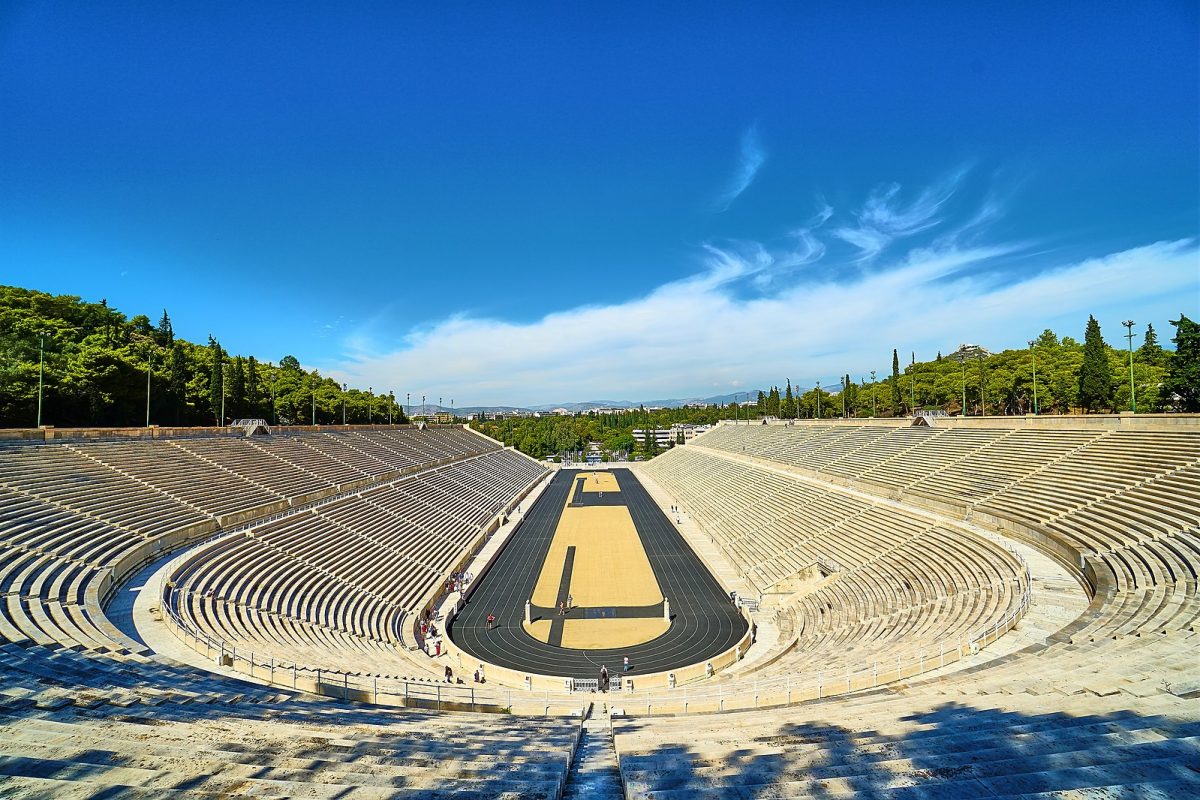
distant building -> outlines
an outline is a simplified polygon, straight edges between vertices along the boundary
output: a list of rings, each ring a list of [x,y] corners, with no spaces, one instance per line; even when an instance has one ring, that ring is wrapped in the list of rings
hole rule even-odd
[[[959,362],[988,357],[993,354],[982,346],[974,344],[960,344],[959,348],[954,352],[945,357],[950,360]]]
[[[676,432],[669,428],[661,428],[648,430],[638,429],[634,429],[632,432],[634,439],[644,444],[648,435],[653,435],[656,442],[660,448],[665,448],[675,441],[676,436]]]

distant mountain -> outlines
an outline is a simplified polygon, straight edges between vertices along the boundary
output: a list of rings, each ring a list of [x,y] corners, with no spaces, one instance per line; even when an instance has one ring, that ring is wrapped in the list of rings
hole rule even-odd
[[[752,390],[748,392],[743,392],[699,398],[678,398],[638,401],[616,400],[604,400],[538,405],[530,408],[536,411],[550,411],[560,408],[576,413],[584,412],[598,408],[621,408],[625,409],[645,407],[677,408],[690,404],[723,405],[735,402],[735,397],[744,402],[755,399],[759,390]]]
[[[661,400],[632,401],[624,400],[603,400],[546,404],[524,407],[496,405],[459,407],[452,408],[431,403],[410,406],[410,413],[414,415],[429,415],[441,412],[452,412],[459,416],[477,414],[550,412],[560,408],[574,414],[584,413],[600,408],[635,409],[639,407],[679,408],[689,404],[726,405],[735,401],[735,397],[743,402],[756,399],[759,390],[752,391],[701,398],[676,398]]]

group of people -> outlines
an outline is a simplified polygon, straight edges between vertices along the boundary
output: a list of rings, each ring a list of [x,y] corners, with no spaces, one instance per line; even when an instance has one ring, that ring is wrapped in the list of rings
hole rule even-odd
[[[558,607],[558,614],[561,616],[565,616],[568,612],[574,608],[573,595],[569,594],[564,601],[560,601]]]
[[[602,665],[600,669],[598,682],[600,691],[607,692],[610,687],[610,676],[606,665]],[[622,673],[628,673],[631,668],[631,663],[628,656],[623,656],[622,661]]]
[[[444,682],[452,684],[465,684],[461,678],[455,679],[452,667],[448,663],[444,669]],[[473,679],[475,683],[480,684],[486,683],[483,662],[479,664],[473,675]]]
[[[443,588],[446,594],[457,591],[461,593],[466,586],[468,586],[473,579],[473,575],[469,572],[465,571],[458,572],[456,571],[449,576],[446,581]]]

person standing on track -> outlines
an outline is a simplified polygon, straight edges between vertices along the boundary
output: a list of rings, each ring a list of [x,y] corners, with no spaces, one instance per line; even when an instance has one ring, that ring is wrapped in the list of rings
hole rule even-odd
[[[494,627],[495,619],[494,614],[489,614],[487,618],[486,626],[489,631]]]
[[[573,609],[574,607],[573,599],[573,595],[569,594],[566,601],[566,609],[569,611]]]

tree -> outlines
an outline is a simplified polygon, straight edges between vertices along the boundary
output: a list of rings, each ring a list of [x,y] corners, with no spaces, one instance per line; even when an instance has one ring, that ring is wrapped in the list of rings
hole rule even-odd
[[[892,374],[890,379],[890,383],[892,402],[893,416],[899,416],[902,412],[902,398],[899,379],[899,365],[897,349],[893,349]]]
[[[228,394],[228,412],[231,417],[244,417],[246,413],[246,384],[244,360],[240,355],[234,358],[230,367]]]
[[[211,376],[209,386],[209,403],[212,414],[218,425],[224,425],[224,421],[221,417],[224,404],[224,353],[219,343],[210,334],[209,339],[209,350],[211,362]]]
[[[301,366],[299,361],[293,355],[287,355],[280,360],[280,368],[289,372],[297,372],[301,371]]]
[[[246,384],[247,415],[258,417],[262,414],[262,399],[261,386],[258,374],[258,366],[255,356],[250,356],[247,361]]]
[[[172,346],[167,359],[167,376],[166,391],[169,403],[171,407],[170,417],[177,426],[184,423],[186,418],[187,388],[189,367],[183,343],[176,341]]]
[[[1094,316],[1090,315],[1085,332],[1083,360],[1078,373],[1079,403],[1086,412],[1104,408],[1112,409],[1114,397],[1114,379],[1112,366],[1109,360],[1107,349],[1102,337],[1100,327]]]
[[[171,347],[174,342],[174,337],[172,324],[165,308],[158,324],[155,330],[155,340],[160,347],[167,348]]]
[[[784,400],[783,418],[793,419],[797,416],[792,388],[790,382],[788,378]]]
[[[1176,347],[1174,355],[1171,359],[1163,389],[1163,397],[1169,399],[1173,394],[1178,398],[1174,404],[1179,410],[1187,412],[1200,412],[1200,324],[1191,320],[1181,313],[1179,319],[1169,321],[1176,329],[1176,333],[1172,340]]]
[[[1157,336],[1152,324],[1148,324],[1145,334],[1144,342],[1137,352],[1138,361],[1143,364],[1147,364],[1153,366],[1162,366],[1164,359],[1164,352],[1162,348],[1158,343]]]

